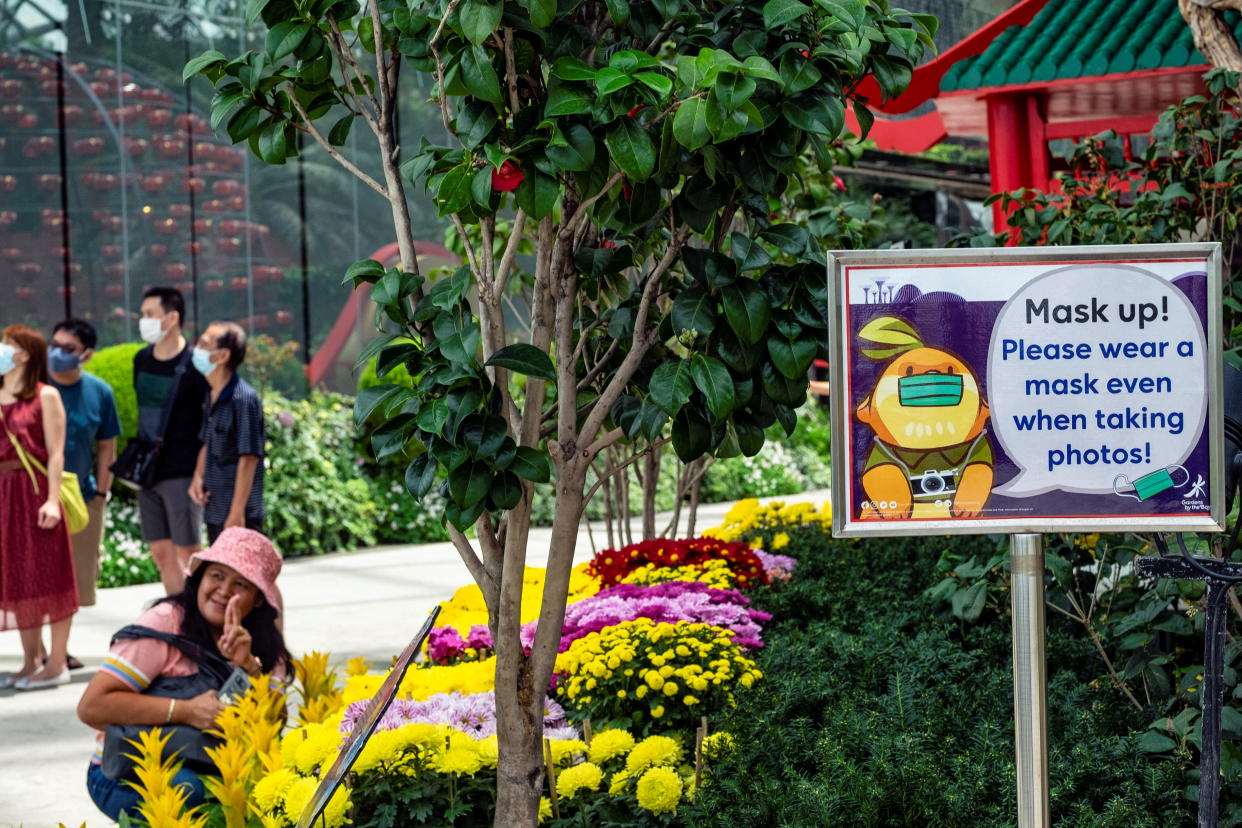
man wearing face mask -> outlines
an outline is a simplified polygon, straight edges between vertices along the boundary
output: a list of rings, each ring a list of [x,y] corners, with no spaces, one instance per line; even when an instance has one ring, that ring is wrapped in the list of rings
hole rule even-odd
[[[81,369],[93,356],[97,342],[97,333],[89,322],[75,317],[58,323],[53,330],[48,358],[51,383],[59,390],[67,415],[65,469],[77,474],[81,490],[88,507],[90,521],[85,529],[71,536],[80,603],[83,607],[95,605],[101,541],[112,477],[110,467],[116,455],[117,437],[121,431],[114,395],[109,384]],[[70,667],[79,666],[71,657]]]
[[[145,292],[140,311],[139,329],[142,339],[149,344],[134,357],[134,380],[139,412],[139,438],[160,445],[152,484],[140,490],[138,500],[144,541],[149,543],[166,592],[174,595],[182,590],[189,557],[201,549],[202,507],[187,494],[201,445],[199,437],[202,415],[202,403],[208,389],[203,376],[190,365],[193,349],[182,333],[186,304],[180,292],[170,287],[151,287]]]
[[[193,354],[193,366],[207,381],[211,391],[203,404],[202,443],[189,492],[191,499],[202,506],[210,544],[226,528],[238,526],[261,532],[265,515],[263,498],[265,441],[262,401],[254,388],[236,373],[246,355],[246,334],[241,326],[233,322],[212,322],[201,335]]]

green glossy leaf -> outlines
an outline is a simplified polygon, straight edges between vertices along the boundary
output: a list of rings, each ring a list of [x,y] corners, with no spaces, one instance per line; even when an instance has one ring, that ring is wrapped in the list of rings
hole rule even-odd
[[[240,143],[250,138],[258,129],[266,114],[263,110],[256,106],[247,104],[240,107],[230,118],[226,126],[226,130],[231,140],[235,143]]]
[[[216,50],[208,50],[187,62],[182,73],[182,80],[186,81],[195,75],[201,73],[210,68],[220,66],[227,62],[227,57],[222,53]]]
[[[600,97],[605,97],[631,85],[635,82],[635,78],[608,65],[598,70],[595,79],[597,91]]]
[[[713,298],[701,287],[691,287],[681,292],[673,304],[671,314],[671,321],[675,332],[679,333],[684,330],[691,330],[705,336],[711,334],[715,327],[716,316]]]
[[[510,471],[503,471],[494,478],[489,495],[491,501],[498,510],[509,510],[514,508],[520,503],[523,491],[521,483],[517,475]]]
[[[672,429],[672,443],[678,458],[683,462],[688,462],[702,456],[709,449],[711,442],[711,430],[706,420],[693,407],[684,407],[674,419]]]
[[[460,77],[470,94],[482,100],[497,104],[502,102],[501,90],[498,76],[485,49],[477,45],[462,51],[460,61]]]
[[[682,250],[682,259],[687,272],[695,281],[704,283],[710,288],[719,288],[731,283],[737,276],[737,269],[733,260],[726,255],[705,249],[687,247]]]
[[[433,194],[437,203],[438,214],[443,216],[458,212],[465,208],[471,201],[473,197],[471,188],[472,178],[474,171],[468,163],[463,163],[449,170],[438,183]]]
[[[492,32],[500,25],[503,3],[498,0],[491,2],[487,0],[464,0],[459,7],[458,15],[462,33],[472,44],[478,45],[484,42]]]
[[[403,390],[401,386],[383,384],[369,387],[359,391],[355,399],[354,410],[354,423],[360,426],[368,420],[378,410]]]
[[[672,80],[666,76],[655,72],[641,72],[635,75],[634,79],[656,92],[661,100],[665,98],[672,92],[673,84]]]
[[[792,340],[780,335],[772,335],[767,338],[767,349],[773,363],[782,374],[792,379],[805,378],[817,351],[816,343],[812,340],[801,338]]]
[[[348,137],[355,119],[357,116],[351,113],[338,120],[329,131],[328,138],[329,143],[334,146],[342,146],[348,141]]]
[[[435,480],[437,469],[437,465],[429,454],[425,453],[415,458],[407,467],[404,477],[406,488],[414,498],[420,499],[429,492]]]
[[[844,128],[844,109],[840,100],[830,96],[815,96],[805,95],[796,100],[785,100],[781,105],[781,111],[785,118],[794,126],[805,131],[829,137],[836,137]]]
[[[605,140],[614,161],[625,174],[635,181],[645,181],[651,174],[654,168],[656,157],[655,147],[647,131],[633,119],[622,118],[609,129]]]
[[[585,171],[591,168],[595,160],[596,143],[588,128],[581,124],[572,124],[563,133],[565,144],[556,146],[550,145],[545,148],[545,155],[560,169],[572,171]]]
[[[575,85],[563,83],[551,86],[545,106],[543,114],[545,118],[561,117],[569,115],[584,114],[591,110],[591,96],[583,89]]]
[[[745,272],[749,270],[761,269],[770,264],[771,258],[767,251],[762,245],[739,232],[734,231],[731,236],[731,254],[739,272]]]
[[[265,42],[265,48],[270,58],[274,63],[291,54],[301,46],[311,32],[311,27],[308,23],[293,21],[288,21],[277,24],[268,31]]]
[[[780,74],[769,60],[759,55],[752,55],[743,61],[742,67],[746,74],[752,78],[765,79],[780,84],[782,80]]]
[[[745,456],[754,456],[762,449],[765,439],[764,431],[747,415],[739,413],[734,415],[731,422],[740,452]]]
[[[891,99],[901,94],[909,86],[912,76],[912,67],[907,59],[882,55],[873,55],[872,60],[872,67],[873,75],[879,85],[885,99]]]
[[[811,88],[817,84],[823,76],[810,58],[803,57],[797,50],[791,49],[784,53],[780,61],[779,72],[787,94],[793,95]]]
[[[650,399],[670,414],[674,414],[689,401],[693,388],[690,364],[689,360],[663,361],[653,373],[648,386]]]
[[[747,279],[740,279],[722,290],[722,304],[730,327],[742,342],[748,345],[755,345],[761,340],[769,324],[771,313],[771,303],[765,292],[754,282]]]
[[[494,415],[472,414],[463,421],[458,439],[459,443],[469,449],[472,455],[480,459],[489,460],[497,453],[507,436],[507,425],[504,419]]]
[[[714,357],[695,354],[690,359],[692,377],[695,385],[706,397],[709,409],[717,419],[724,419],[733,409],[735,402],[734,388],[731,376],[726,366]]]
[[[764,28],[771,31],[795,20],[811,11],[810,7],[796,0],[770,0],[763,7]]]
[[[371,439],[372,448],[379,460],[401,453],[405,448],[409,438],[409,433],[414,425],[414,415],[407,413],[403,413],[392,417],[380,425],[372,432]]]
[[[527,10],[534,25],[538,27],[546,27],[551,24],[556,15],[557,7],[556,0],[518,0],[518,4]]]
[[[485,140],[497,123],[498,118],[494,107],[486,103],[477,101],[471,101],[462,108],[456,119],[455,130],[464,147],[472,150]]]
[[[866,20],[866,9],[862,0],[816,0],[829,12],[856,30],[862,27]]]
[[[447,400],[442,398],[425,400],[419,410],[416,422],[419,428],[431,434],[437,435],[441,434],[448,420],[450,412]]]
[[[527,175],[518,187],[515,193],[518,206],[534,219],[541,219],[550,214],[558,201],[560,193],[560,185],[557,179],[536,170]]]
[[[757,88],[756,82],[750,78],[735,72],[722,72],[717,77],[714,90],[718,100],[729,110],[735,110],[748,100]]]
[[[692,151],[700,149],[711,141],[711,133],[707,125],[706,114],[707,106],[706,101],[701,98],[692,98],[682,102],[673,118],[673,134],[679,144]]]
[[[274,121],[259,134],[258,143],[259,153],[264,162],[274,165],[284,165],[287,155],[286,125],[284,121]]]
[[[761,232],[760,237],[774,244],[784,252],[793,256],[801,256],[806,250],[810,237],[806,229],[798,225],[785,223],[773,225]]]
[[[571,56],[562,56],[555,61],[550,69],[550,73],[555,77],[569,81],[594,81],[596,77],[596,70],[579,58]]]
[[[471,180],[471,194],[473,202],[485,210],[489,209],[493,194],[492,183],[492,167],[484,166],[476,170]]]
[[[517,343],[503,348],[493,354],[485,365],[508,369],[517,373],[549,380],[554,382],[556,378],[553,364],[549,356],[537,347],[524,343]]]
[[[477,461],[462,464],[449,475],[449,487],[452,498],[461,508],[469,508],[480,502],[487,494],[492,482],[492,473],[487,463]]]
[[[516,449],[516,454],[508,468],[523,479],[536,483],[546,483],[550,481],[552,472],[551,458],[545,453],[531,447],[521,446]]]
[[[625,0],[605,0],[610,17],[616,26],[623,29],[628,23],[630,18],[630,4]]]

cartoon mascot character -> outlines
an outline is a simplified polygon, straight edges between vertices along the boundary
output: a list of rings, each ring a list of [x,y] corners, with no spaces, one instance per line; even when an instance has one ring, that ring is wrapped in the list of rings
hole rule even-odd
[[[872,319],[858,334],[869,345],[860,349],[867,358],[890,361],[873,388],[856,410],[857,419],[871,428],[875,436],[861,477],[866,500],[859,519],[923,519],[979,516],[993,483],[993,452],[985,427],[990,413],[973,372],[959,357],[945,350],[926,346],[909,322],[889,316]]]

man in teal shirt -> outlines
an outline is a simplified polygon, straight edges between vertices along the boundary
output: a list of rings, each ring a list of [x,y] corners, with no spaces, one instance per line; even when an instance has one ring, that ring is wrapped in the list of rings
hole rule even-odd
[[[117,438],[121,430],[113,391],[106,382],[81,370],[93,355],[97,341],[96,329],[84,320],[72,317],[56,325],[51,338],[48,357],[50,378],[60,392],[67,415],[65,469],[76,474],[90,514],[89,526],[71,537],[81,606],[94,606],[106,506],[113,474],[108,470],[115,458]]]

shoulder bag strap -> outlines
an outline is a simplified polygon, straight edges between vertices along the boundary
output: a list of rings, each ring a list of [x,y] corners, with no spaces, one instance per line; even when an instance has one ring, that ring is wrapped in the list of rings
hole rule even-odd
[[[182,636],[157,630],[141,625],[128,625],[114,634],[112,642],[123,639],[131,639],[150,638],[162,641],[176,648],[192,661],[216,675],[223,681],[232,671],[231,665],[221,657],[208,651],[200,645]]]
[[[35,459],[27,454],[19,441],[9,429],[3,415],[2,409],[0,409],[0,425],[3,425],[5,433],[16,451],[19,460],[31,479],[32,485],[37,495],[39,488],[34,467],[39,467],[45,476],[46,470],[41,468]]]
[[[154,441],[156,445],[162,445],[168,424],[178,391],[192,354],[192,347],[188,343],[179,358],[178,363],[175,369],[174,380],[162,411],[159,429]]]

